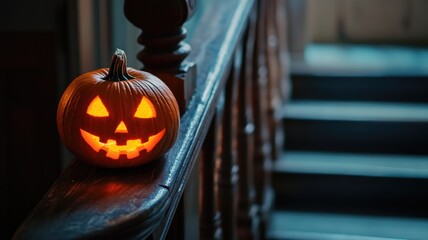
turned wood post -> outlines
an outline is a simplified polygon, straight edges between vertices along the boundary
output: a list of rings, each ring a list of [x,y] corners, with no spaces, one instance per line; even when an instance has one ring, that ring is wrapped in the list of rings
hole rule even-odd
[[[254,9],[250,17],[249,22],[243,43],[242,69],[239,81],[238,102],[238,142],[237,146],[238,150],[239,179],[238,184],[238,211],[237,215],[238,221],[238,235],[239,239],[244,239],[253,240],[260,239],[259,227],[260,221],[258,214],[259,209],[255,201],[256,191],[254,183],[254,131],[255,129],[252,104],[252,84],[253,54],[256,31],[256,9]]]
[[[217,197],[218,193],[215,181],[215,163],[218,156],[218,130],[220,123],[220,114],[216,113],[211,124],[202,148],[200,167],[200,194],[200,239],[222,239],[221,216],[218,210],[217,201]]]
[[[270,141],[269,120],[269,113],[268,90],[269,84],[266,47],[265,28],[266,27],[267,1],[259,0],[257,11],[258,11],[256,29],[256,37],[254,45],[253,72],[252,96],[253,104],[255,130],[254,133],[254,169],[256,193],[256,202],[259,206],[260,228],[261,236],[265,236],[268,216],[273,203],[273,192],[271,184],[272,146]]]
[[[125,0],[124,9],[125,15],[130,22],[142,30],[141,34],[138,39],[138,42],[145,47],[138,53],[137,57],[143,64],[143,70],[150,72],[157,76],[164,81],[173,92],[179,104],[181,114],[183,114],[192,95],[195,88],[196,71],[196,67],[194,63],[184,62],[191,49],[190,45],[182,41],[186,38],[187,32],[183,25],[193,14],[195,10],[195,0]]]
[[[242,46],[240,43],[236,48],[230,74],[224,90],[223,114],[220,132],[220,157],[218,160],[216,165],[217,169],[218,199],[219,209],[222,217],[221,224],[223,235],[223,239],[237,239],[237,199],[238,171],[239,169],[237,159],[237,123],[238,111],[237,107],[238,85],[242,63]]]

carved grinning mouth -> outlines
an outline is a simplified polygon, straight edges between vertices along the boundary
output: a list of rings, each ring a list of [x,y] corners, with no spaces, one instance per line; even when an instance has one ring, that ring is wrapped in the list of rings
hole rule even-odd
[[[147,142],[142,143],[140,139],[133,139],[127,140],[126,145],[117,145],[116,140],[108,139],[107,143],[100,142],[100,137],[92,134],[81,129],[80,129],[82,137],[91,148],[97,152],[99,152],[101,149],[107,152],[106,156],[113,159],[119,159],[120,155],[126,155],[128,160],[140,156],[140,151],[145,150],[149,152],[154,148],[163,137],[165,133],[165,128],[156,134],[149,137]]]

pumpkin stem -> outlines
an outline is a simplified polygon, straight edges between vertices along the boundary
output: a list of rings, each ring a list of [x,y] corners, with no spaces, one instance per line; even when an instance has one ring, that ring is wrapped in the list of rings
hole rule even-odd
[[[127,70],[127,64],[126,55],[124,51],[120,49],[116,49],[116,50],[112,58],[108,74],[107,75],[104,79],[104,80],[115,81],[117,82],[127,80],[135,78],[129,74]]]

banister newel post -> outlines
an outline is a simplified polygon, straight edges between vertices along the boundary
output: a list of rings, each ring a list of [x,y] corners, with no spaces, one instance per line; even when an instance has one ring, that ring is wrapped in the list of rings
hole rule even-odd
[[[124,7],[124,11],[125,15],[130,22],[143,31],[137,41],[145,47],[138,53],[137,57],[143,64],[143,70],[151,73],[157,76],[166,83],[173,92],[179,104],[181,115],[185,111],[195,88],[196,74],[196,64],[184,61],[189,54],[191,49],[190,45],[182,41],[186,38],[187,32],[183,25],[194,13],[196,5],[196,0],[125,0]]]

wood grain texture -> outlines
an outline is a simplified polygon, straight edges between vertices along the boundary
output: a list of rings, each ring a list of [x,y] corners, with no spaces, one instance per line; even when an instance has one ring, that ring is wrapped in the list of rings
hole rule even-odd
[[[213,117],[219,95],[225,85],[232,61],[233,51],[242,37],[254,0],[218,0],[211,7],[217,10],[208,12],[201,18],[200,24],[190,42],[195,49],[187,59],[198,64],[196,89],[186,111],[181,118],[181,126],[176,143],[165,156],[152,164],[122,171],[95,168],[76,161],[67,168],[50,189],[15,234],[15,239],[57,239],[59,235],[63,239],[117,237],[124,239],[138,238],[144,239],[150,236],[156,227],[160,227],[159,239],[165,237],[192,168],[197,158]],[[160,226],[161,219],[165,219]]]

